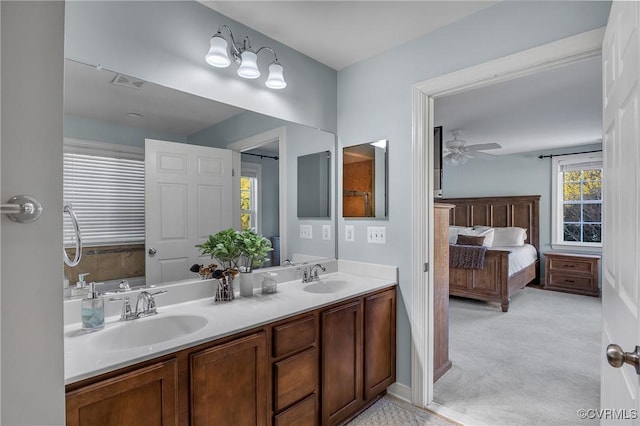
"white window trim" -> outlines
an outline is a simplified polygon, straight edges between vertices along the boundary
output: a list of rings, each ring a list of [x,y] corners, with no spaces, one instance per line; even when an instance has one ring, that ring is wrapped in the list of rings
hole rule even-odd
[[[262,217],[261,213],[262,207],[262,165],[255,163],[242,163],[241,168],[241,176],[246,177],[256,177],[258,187],[256,195],[256,227],[255,231],[259,234],[261,233],[262,225]]]
[[[602,161],[602,152],[593,152],[595,153],[576,154],[572,155],[558,156],[552,158],[552,167],[551,171],[552,175],[552,205],[551,226],[552,232],[551,247],[555,250],[561,250],[581,252],[598,253],[602,253],[602,243],[566,242],[562,240],[563,231],[561,218],[563,214],[562,209],[562,205],[559,201],[559,196],[562,192],[562,182],[559,178],[559,165],[560,161],[567,163],[577,163],[591,160],[598,161]]]

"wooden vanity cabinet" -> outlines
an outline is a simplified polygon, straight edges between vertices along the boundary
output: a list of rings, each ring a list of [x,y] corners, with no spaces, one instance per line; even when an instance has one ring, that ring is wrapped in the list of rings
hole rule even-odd
[[[267,344],[265,331],[191,354],[191,381],[190,385],[191,409],[191,425],[196,426],[219,425],[267,425]]]
[[[395,382],[396,370],[396,289],[392,288],[336,307],[322,312],[321,317],[322,354],[321,369],[322,393],[321,403],[322,411],[322,425],[331,425],[342,424],[372,404],[384,394],[388,386]]]
[[[160,362],[98,382],[67,393],[66,398],[66,424],[70,426],[119,426],[134,425],[139,426],[178,425],[178,415],[177,361],[173,359],[164,362]]]
[[[170,354],[68,385],[66,399],[67,426],[100,426],[245,425],[306,426],[343,424],[377,400],[395,380],[395,356],[396,288],[392,287],[367,294]]]
[[[317,425],[318,421],[319,400],[318,396],[319,382],[318,313],[315,312],[276,324],[271,327],[272,341],[272,372],[274,424],[279,426],[300,425]]]

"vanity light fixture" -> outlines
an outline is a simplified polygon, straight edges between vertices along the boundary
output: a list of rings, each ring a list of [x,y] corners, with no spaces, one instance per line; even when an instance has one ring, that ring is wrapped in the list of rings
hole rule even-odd
[[[274,61],[268,66],[269,73],[265,85],[272,89],[281,89],[285,88],[287,84],[284,78],[284,70],[282,65],[278,61],[275,51],[270,47],[264,46],[255,51],[251,47],[248,35],[245,38],[240,46],[236,43],[231,30],[228,25],[221,25],[215,35],[210,38],[210,48],[205,58],[206,62],[212,66],[223,68],[228,67],[232,61],[239,65],[237,73],[240,77],[251,79],[259,78],[261,74],[257,64],[257,57],[260,52],[266,50],[271,52],[274,57]],[[223,35],[222,30],[228,31],[228,38]]]

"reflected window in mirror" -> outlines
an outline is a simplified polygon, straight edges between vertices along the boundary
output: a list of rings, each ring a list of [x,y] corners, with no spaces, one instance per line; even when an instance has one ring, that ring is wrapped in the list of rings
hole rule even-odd
[[[144,248],[145,236],[145,195],[144,152],[139,148],[100,142],[65,139],[63,159],[63,204],[72,206],[78,219],[83,245],[83,255],[79,264],[75,267],[64,266],[65,274],[72,286],[80,273],[91,273],[90,281],[99,281],[116,278],[144,276],[145,264]],[[69,216],[64,215],[63,229],[64,245],[69,253],[73,252],[75,233]],[[109,268],[102,267],[108,264]]]
[[[331,151],[323,151],[316,153],[310,154],[298,157],[297,168],[298,172],[297,189],[297,212],[298,218],[330,218],[331,214],[331,204],[330,200],[331,192]]]
[[[380,140],[343,148],[343,218],[388,218],[388,211],[387,191],[388,187],[388,140]]]
[[[243,164],[242,169],[240,183],[240,200],[241,206],[240,211],[241,219],[240,217],[241,230],[254,229],[257,233],[261,233],[260,209],[259,194],[261,167],[259,164]]]

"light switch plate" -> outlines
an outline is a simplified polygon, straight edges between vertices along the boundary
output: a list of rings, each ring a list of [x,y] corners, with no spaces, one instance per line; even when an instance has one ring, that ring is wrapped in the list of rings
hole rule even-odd
[[[367,227],[367,242],[374,244],[386,244],[386,227]]]
[[[331,225],[322,225],[322,239],[325,240],[330,240],[331,238]]]
[[[354,242],[355,240],[355,235],[354,237],[355,232],[354,227],[353,225],[345,225],[345,241],[350,242]]]
[[[300,238],[303,239],[312,239],[312,225],[300,225]]]

